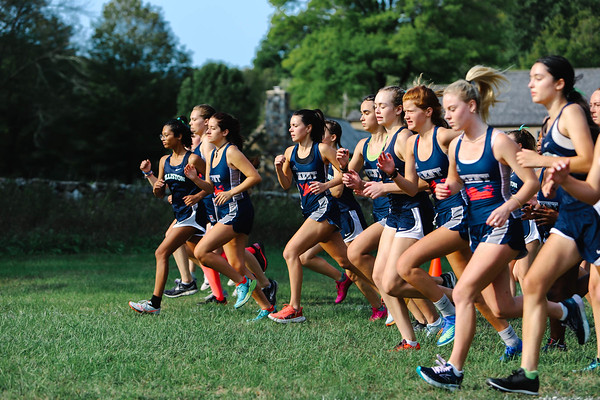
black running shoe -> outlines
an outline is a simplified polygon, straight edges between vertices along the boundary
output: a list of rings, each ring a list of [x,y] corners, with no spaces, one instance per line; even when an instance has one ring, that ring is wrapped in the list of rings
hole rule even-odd
[[[582,345],[586,343],[589,339],[589,326],[586,315],[583,302],[579,295],[575,295],[561,302],[567,309],[568,313],[566,319],[562,323],[563,325],[568,327],[576,334],[579,344]]]
[[[165,290],[164,293],[165,296],[171,298],[176,298],[181,296],[192,295],[198,292],[196,281],[195,280],[188,284],[180,282],[173,288],[168,290]]]
[[[446,362],[442,363],[438,361],[438,366],[432,367],[433,368],[418,366],[416,370],[420,377],[430,385],[452,391],[459,390],[463,379],[463,375],[457,376],[454,372],[452,365]]]
[[[552,338],[548,338],[547,342],[542,349],[543,352],[554,351],[554,350],[561,351],[567,351],[567,345],[560,340],[559,340]]]
[[[278,282],[274,280],[269,278],[270,286],[266,288],[263,288],[262,290],[267,299],[272,306],[276,305],[276,296],[278,288]]]
[[[517,369],[511,375],[505,378],[489,378],[485,381],[491,388],[504,392],[520,393],[531,395],[538,395],[539,387],[539,378],[530,379],[525,376],[525,371],[521,368]]]
[[[451,272],[447,272],[440,275],[440,279],[441,277],[443,282],[442,282],[441,286],[452,289],[456,286],[457,278],[454,272],[450,271]]]
[[[255,243],[251,245],[255,250],[255,251],[254,255],[257,260],[263,271],[263,272],[267,270],[268,262],[265,253],[265,248],[263,244],[261,243]]]
[[[211,303],[215,303],[225,305],[227,304],[227,292],[224,291],[224,299],[222,300],[218,300],[216,296],[212,293],[205,297],[202,302],[198,303],[198,305],[202,305]]]

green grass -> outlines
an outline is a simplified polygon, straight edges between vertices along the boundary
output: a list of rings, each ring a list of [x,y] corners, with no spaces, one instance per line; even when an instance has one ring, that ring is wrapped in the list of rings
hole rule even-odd
[[[231,305],[196,305],[201,295],[177,299],[164,299],[161,316],[141,316],[129,309],[127,301],[149,298],[154,280],[154,256],[150,253],[143,255],[117,255],[111,254],[20,257],[4,258],[0,264],[0,397],[4,399],[39,398],[264,398],[273,399],[296,398],[326,399],[455,398],[515,398],[488,389],[483,382],[487,376],[502,376],[519,366],[518,361],[507,364],[497,362],[503,347],[496,333],[482,319],[478,323],[478,330],[466,366],[466,375],[462,391],[453,394],[429,387],[415,374],[416,365],[433,365],[436,353],[449,358],[451,347],[437,348],[433,340],[418,336],[423,348],[420,352],[392,353],[386,351],[400,340],[397,329],[369,322],[370,308],[354,286],[344,304],[334,305],[334,282],[309,272],[305,274],[303,304],[307,322],[303,324],[281,325],[266,321],[251,325],[244,321],[255,316],[256,308],[252,302],[236,312]],[[595,337],[583,347],[578,346],[571,333],[567,333],[569,352],[545,354],[541,357],[542,394],[548,396],[589,398],[600,395],[600,380],[597,373],[572,374],[571,370],[588,364],[587,356],[595,355]],[[272,248],[269,252],[270,266],[267,274],[280,282],[279,305],[290,298],[287,272],[279,251]],[[173,266],[169,280],[177,276]],[[520,331],[520,321],[513,321],[514,326]]]

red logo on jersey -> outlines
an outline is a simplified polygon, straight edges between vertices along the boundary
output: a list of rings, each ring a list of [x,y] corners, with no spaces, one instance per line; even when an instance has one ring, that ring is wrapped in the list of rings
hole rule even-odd
[[[214,185],[214,195],[216,195],[220,193],[225,191],[224,186],[222,185]]]
[[[310,194],[310,187],[309,189],[310,183],[305,183],[303,184],[299,184],[299,186],[301,190],[301,196],[304,197]]]
[[[471,201],[475,201],[480,200],[493,198],[493,186],[491,185],[487,185],[485,186],[484,186],[482,191],[477,190],[477,188],[471,187],[465,190],[468,196],[468,197]]]

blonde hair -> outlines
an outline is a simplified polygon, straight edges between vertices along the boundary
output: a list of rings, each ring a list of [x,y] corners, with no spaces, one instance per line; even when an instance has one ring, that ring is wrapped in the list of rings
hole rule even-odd
[[[509,82],[501,71],[488,67],[479,65],[471,68],[466,75],[465,79],[461,79],[451,84],[444,90],[444,94],[452,93],[457,95],[465,103],[475,99],[477,110],[483,121],[487,121],[490,107],[498,102],[497,98],[501,84]]]

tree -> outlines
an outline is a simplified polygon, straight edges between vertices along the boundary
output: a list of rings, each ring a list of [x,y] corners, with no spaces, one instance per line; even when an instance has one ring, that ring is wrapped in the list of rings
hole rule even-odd
[[[64,172],[59,166],[58,158],[48,148],[53,132],[65,128],[61,123],[64,116],[69,113],[72,103],[72,93],[75,87],[81,84],[80,59],[76,55],[76,48],[71,44],[72,28],[61,20],[56,9],[46,0],[0,0],[0,142],[0,167],[4,176],[47,176]]]
[[[264,94],[255,88],[261,86],[260,77],[255,76],[251,71],[241,71],[236,68],[231,68],[221,63],[207,63],[201,68],[196,70],[182,82],[177,101],[179,113],[187,115],[195,105],[204,103],[213,106],[216,110],[226,112],[235,116],[241,123],[243,135],[247,137],[257,124],[260,107],[264,100]]]
[[[176,116],[176,97],[181,81],[189,71],[190,58],[185,48],[181,47],[165,21],[159,9],[139,0],[112,0],[104,6],[101,19],[94,24],[95,30],[91,40],[89,72],[91,83],[87,98],[78,111],[91,117],[83,121],[80,134],[73,142],[76,151],[72,161],[79,165],[87,165],[87,175],[96,178],[116,177],[125,181],[137,176],[139,161],[146,158],[157,159],[164,152],[157,138],[165,121]]]
[[[282,78],[290,77],[289,87],[295,107],[319,107],[330,110],[345,94],[356,99],[389,83],[405,85],[421,73],[430,79],[440,82],[464,76],[469,67],[475,64],[502,65],[507,61],[502,50],[506,36],[504,31],[506,17],[500,8],[505,1],[435,0],[410,1],[380,0],[317,0],[301,1],[271,0],[272,4],[278,8],[272,19],[272,26],[255,59],[255,67],[273,70]]]

